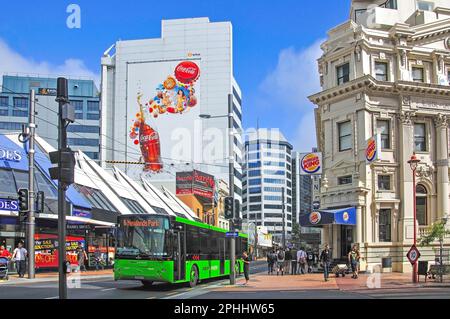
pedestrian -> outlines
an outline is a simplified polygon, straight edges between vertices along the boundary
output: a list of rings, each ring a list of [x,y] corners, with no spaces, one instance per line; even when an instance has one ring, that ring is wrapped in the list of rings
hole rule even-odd
[[[294,246],[290,252],[291,254],[291,275],[296,275],[297,273],[297,251]]]
[[[307,256],[306,251],[305,253],[303,246],[297,253],[297,261],[299,265],[300,270],[299,271],[300,274],[305,274],[305,269],[307,261]]]
[[[291,249],[289,248],[288,247],[285,251],[285,259],[284,268],[287,274],[291,273],[291,265],[292,267],[291,258]]]
[[[7,249],[6,250],[4,245],[1,245],[0,248],[0,257],[2,257],[6,258],[11,259],[11,254]]]
[[[352,247],[351,251],[348,254],[348,260],[352,270],[352,277],[353,279],[357,279],[358,277],[358,272],[360,257],[360,253],[356,244],[355,243]]]
[[[268,271],[268,275],[274,274],[273,273],[273,271],[275,260],[274,261],[275,252],[274,250],[267,252],[267,257]]]
[[[277,275],[278,277],[280,271],[281,273],[282,277],[284,274],[284,269],[285,257],[285,253],[283,249],[281,248],[280,247],[277,253]]]
[[[242,285],[247,285],[249,280],[250,263],[250,259],[246,251],[243,252],[244,271],[244,275],[246,282]]]
[[[97,271],[98,271],[100,267],[103,271],[104,269],[104,261],[103,254],[101,252],[99,247],[97,247],[94,254],[95,263],[95,267]]]
[[[85,261],[87,260],[87,255],[86,253],[81,246],[78,246],[77,251],[78,268],[80,272],[82,271],[86,271]]]
[[[19,276],[19,278],[23,278],[25,274],[26,268],[26,260],[28,252],[27,251],[23,246],[23,242],[20,241],[17,246],[13,253],[12,259],[15,261],[16,267],[17,272]]]
[[[325,281],[328,281],[329,273],[329,269],[331,257],[331,253],[328,244],[325,244],[324,249],[321,253],[320,257],[319,259],[321,263],[324,270],[324,277]]]
[[[314,254],[312,250],[309,250],[307,253],[307,261],[308,273],[312,273],[313,272],[314,260]]]

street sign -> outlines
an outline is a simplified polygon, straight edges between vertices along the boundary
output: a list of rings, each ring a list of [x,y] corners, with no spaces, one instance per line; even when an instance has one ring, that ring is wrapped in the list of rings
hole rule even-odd
[[[421,255],[418,249],[415,245],[413,245],[407,254],[407,257],[410,262],[412,265],[416,264]]]
[[[226,237],[230,237],[228,238],[235,237],[235,238],[239,237],[239,232],[227,232],[226,235]]]

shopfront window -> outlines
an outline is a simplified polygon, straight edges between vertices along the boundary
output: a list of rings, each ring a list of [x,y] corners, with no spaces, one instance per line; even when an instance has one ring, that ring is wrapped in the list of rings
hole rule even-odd
[[[8,170],[0,169],[0,193],[4,196],[10,196],[17,197],[17,190],[14,181],[13,175],[11,170]]]

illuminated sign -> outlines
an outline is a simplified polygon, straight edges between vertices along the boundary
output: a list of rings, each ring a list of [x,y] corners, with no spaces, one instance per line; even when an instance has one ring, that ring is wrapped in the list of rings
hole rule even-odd
[[[311,224],[316,225],[321,222],[322,217],[320,213],[318,212],[312,212],[309,217],[309,220]]]
[[[154,228],[162,226],[160,220],[154,220],[150,219],[146,220],[135,220],[123,219],[122,222],[123,226],[134,227],[152,227]]]
[[[300,154],[301,160],[300,165],[301,169],[300,174],[303,175],[318,175],[322,173],[322,154],[320,153],[306,153],[304,154]]]

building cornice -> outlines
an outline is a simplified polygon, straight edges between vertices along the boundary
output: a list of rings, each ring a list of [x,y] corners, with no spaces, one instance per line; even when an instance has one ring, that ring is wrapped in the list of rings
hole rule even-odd
[[[394,94],[401,94],[405,93],[410,94],[415,93],[424,95],[437,96],[444,98],[450,98],[450,86],[439,85],[435,84],[421,83],[405,81],[389,82],[378,81],[370,75],[367,75],[351,81],[343,85],[334,87],[308,97],[311,102],[317,105],[321,105],[337,99],[343,99],[349,96],[362,91],[369,90],[373,92],[389,93]]]

